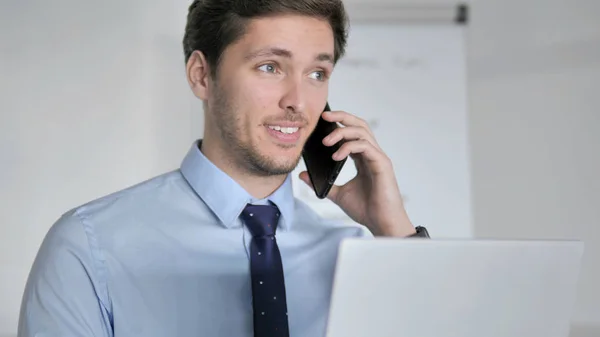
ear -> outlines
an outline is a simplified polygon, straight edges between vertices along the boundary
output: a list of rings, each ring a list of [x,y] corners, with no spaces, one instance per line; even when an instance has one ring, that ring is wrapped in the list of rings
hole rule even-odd
[[[206,59],[203,53],[199,51],[194,51],[190,56],[187,63],[186,68],[187,79],[191,89],[195,96],[201,100],[206,101],[209,95],[209,91],[210,69]]]

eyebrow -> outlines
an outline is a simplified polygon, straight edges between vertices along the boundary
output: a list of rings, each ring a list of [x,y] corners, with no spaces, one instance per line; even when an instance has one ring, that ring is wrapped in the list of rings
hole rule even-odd
[[[252,52],[248,54],[243,58],[248,61],[261,57],[276,56],[287,58],[291,59],[293,55],[291,51],[285,49],[274,47],[268,47],[266,48],[260,49]],[[333,59],[333,55],[326,53],[320,53],[315,57],[315,61],[334,63]]]

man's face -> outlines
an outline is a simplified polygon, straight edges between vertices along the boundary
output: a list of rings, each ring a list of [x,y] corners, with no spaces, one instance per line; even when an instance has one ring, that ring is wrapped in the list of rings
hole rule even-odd
[[[216,79],[211,87],[208,102],[211,124],[220,135],[221,147],[228,150],[236,165],[240,165],[256,174],[265,175],[287,174],[297,166],[303,145],[316,124],[325,105],[328,93],[328,79],[333,69],[334,39],[332,30],[327,21],[303,16],[277,16],[252,20],[244,36],[224,51]]]

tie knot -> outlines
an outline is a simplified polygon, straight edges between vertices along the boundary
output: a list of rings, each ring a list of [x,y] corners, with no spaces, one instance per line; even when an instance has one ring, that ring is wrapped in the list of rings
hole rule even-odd
[[[274,236],[279,218],[280,212],[276,205],[256,205],[248,204],[242,212],[241,217],[254,237],[270,236]]]

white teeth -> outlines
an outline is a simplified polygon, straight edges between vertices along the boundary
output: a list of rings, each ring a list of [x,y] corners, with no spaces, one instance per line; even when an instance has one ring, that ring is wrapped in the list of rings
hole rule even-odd
[[[298,128],[296,127],[289,127],[287,128],[281,128],[281,132],[285,133],[290,134],[294,133],[298,131]]]
[[[268,127],[274,130],[279,131],[286,134],[291,134],[297,132],[299,128],[297,127],[286,127],[274,126],[270,126]]]

